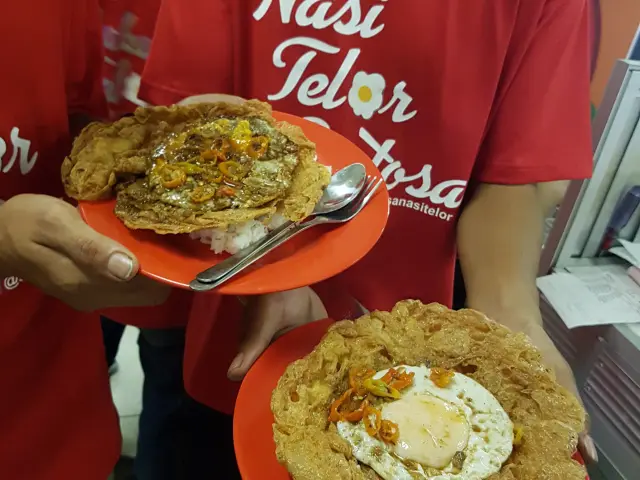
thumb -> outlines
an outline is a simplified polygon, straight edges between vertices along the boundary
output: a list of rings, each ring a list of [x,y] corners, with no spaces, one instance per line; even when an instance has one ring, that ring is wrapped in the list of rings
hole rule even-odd
[[[249,369],[258,358],[267,348],[276,334],[278,329],[277,324],[277,317],[267,311],[261,311],[262,309],[257,309],[247,306],[246,329],[238,353],[231,364],[228,370],[228,379],[235,381],[240,381],[246,374]]]
[[[96,274],[118,281],[128,281],[136,275],[139,267],[137,260],[133,254],[118,243],[90,228],[82,219],[76,209],[69,205],[65,212],[60,211],[55,220],[49,222],[52,228],[45,229],[41,232],[45,245],[65,255],[72,260],[79,266],[87,269]]]

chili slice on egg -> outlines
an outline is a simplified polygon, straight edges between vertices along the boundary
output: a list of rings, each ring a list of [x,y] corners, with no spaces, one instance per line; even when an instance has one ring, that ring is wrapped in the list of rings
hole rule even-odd
[[[363,386],[367,391],[376,396],[380,397],[396,399],[400,399],[400,392],[396,389],[386,384],[384,381],[371,378],[368,378],[363,381]]]
[[[337,422],[343,419],[342,415],[339,411],[340,406],[346,402],[350,399],[353,393],[353,389],[348,389],[337,399],[331,404],[330,411],[329,420],[332,422]]]
[[[397,424],[388,420],[382,420],[379,432],[379,438],[387,443],[396,444],[399,438],[399,428]]]
[[[251,141],[252,133],[250,123],[246,120],[240,120],[236,125],[231,134],[230,142],[234,150],[239,153],[244,153],[248,147]]]
[[[184,184],[187,179],[187,175],[184,170],[177,166],[159,162],[156,166],[156,172],[160,178],[164,187],[171,189],[176,188]]]
[[[207,175],[206,180],[212,183],[218,183],[218,184],[222,182],[224,178],[222,174],[218,174],[220,175],[212,176],[208,176]]]
[[[246,150],[247,155],[252,158],[255,159],[262,157],[267,151],[269,143],[269,138],[265,136],[258,136],[252,138]]]
[[[363,381],[374,376],[375,371],[371,369],[364,367],[352,367],[349,372],[349,385],[354,391],[360,395],[366,394],[367,390],[362,386]]]
[[[366,430],[369,435],[373,437],[377,436],[377,435],[380,430],[382,422],[381,411],[369,405],[364,409],[363,416],[363,422]]]
[[[369,401],[365,398],[357,409],[343,413],[342,412],[342,416],[346,421],[353,422],[358,422],[363,419],[365,409],[369,406]]]
[[[234,179],[240,176],[242,172],[242,166],[238,162],[232,161],[227,161],[220,163],[218,167],[224,176]]]
[[[431,369],[431,372],[429,377],[436,386],[440,388],[446,388],[451,382],[454,376],[454,372],[443,368],[436,367]]]
[[[186,174],[189,175],[199,174],[204,172],[204,169],[198,165],[192,163],[186,162],[179,162],[173,165],[180,168],[185,171]]]
[[[216,150],[212,149],[210,150],[206,150],[201,153],[200,158],[203,162],[211,163],[215,165],[219,161],[225,161],[226,157]]]
[[[237,191],[233,188],[229,186],[225,185],[222,186],[217,189],[217,194],[220,196],[226,197],[230,197],[235,196],[236,192]]]
[[[395,389],[399,391],[412,385],[415,373],[411,372],[407,373],[403,368],[397,370],[392,368],[387,371],[387,373],[380,379],[384,382],[390,387]]]
[[[202,186],[197,186],[193,191],[190,196],[191,200],[195,203],[203,203],[213,198],[216,192],[214,188]]]
[[[351,368],[348,375],[349,387],[344,393],[331,404],[328,420],[332,422],[347,421],[355,423],[362,421],[366,431],[370,436],[375,437],[388,444],[396,444],[399,439],[399,428],[397,424],[388,420],[383,420],[381,410],[374,405],[375,397],[394,400],[400,398],[400,390],[413,384],[414,372],[407,373],[405,369],[389,369],[381,379],[374,379],[375,371],[369,368],[360,366]]]

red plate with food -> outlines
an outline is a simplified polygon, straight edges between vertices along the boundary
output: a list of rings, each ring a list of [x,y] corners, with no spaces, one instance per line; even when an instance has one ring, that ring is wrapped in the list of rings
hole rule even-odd
[[[121,243],[138,257],[142,274],[176,287],[187,288],[196,275],[244,247],[256,242],[285,221],[299,221],[309,216],[330,180],[331,173],[353,163],[362,163],[370,175],[380,175],[376,167],[364,152],[351,142],[335,132],[299,117],[272,111],[269,105],[255,100],[239,105],[215,103],[137,109],[135,115],[109,124],[96,123],[87,127],[76,140],[70,156],[63,163],[62,176],[67,194],[78,201],[83,218],[95,230]],[[315,283],[340,273],[354,264],[374,246],[385,228],[389,210],[388,193],[384,190],[378,193],[355,219],[341,226],[311,229],[275,251],[253,268],[222,285],[215,291],[225,294],[257,294],[286,290]]]
[[[333,322],[328,319],[301,327],[276,340],[249,371],[241,386],[234,413],[234,445],[243,480],[333,480],[340,477],[355,480],[412,480],[421,479],[454,480],[489,480],[556,478],[583,480],[587,474],[575,450],[579,431],[584,427],[585,412],[575,397],[556,382],[553,374],[542,366],[539,353],[522,334],[515,334],[472,309],[455,312],[437,304],[424,305],[416,301],[399,302],[391,312],[376,312],[354,321]]]

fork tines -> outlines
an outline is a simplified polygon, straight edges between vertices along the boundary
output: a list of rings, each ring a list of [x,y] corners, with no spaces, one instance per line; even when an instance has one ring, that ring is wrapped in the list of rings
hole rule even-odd
[[[366,180],[365,185],[359,197],[356,201],[358,204],[358,212],[371,200],[377,191],[380,186],[383,182],[383,180],[374,175],[368,175]]]

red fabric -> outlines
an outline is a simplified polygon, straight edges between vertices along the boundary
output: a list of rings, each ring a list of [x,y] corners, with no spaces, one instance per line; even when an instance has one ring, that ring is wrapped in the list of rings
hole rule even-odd
[[[137,106],[144,105],[138,98],[138,85],[150,47],[157,15],[161,0],[103,0],[102,4],[103,12],[103,38],[105,50],[104,81],[111,117],[118,118],[133,111]]]
[[[104,69],[103,83],[108,103],[110,117],[116,119],[133,112],[137,107],[145,104],[138,97],[138,86],[150,47],[158,11],[161,0],[103,0],[101,4],[103,17]],[[166,303],[158,307],[111,309],[101,312],[107,317],[118,322],[143,328],[167,328],[185,326],[194,296],[188,291],[174,290]]]
[[[577,452],[573,455],[573,459],[579,463],[579,464],[584,466],[585,464],[585,463],[580,453],[578,452]],[[590,480],[590,478],[588,474],[586,477],[586,480]]]
[[[195,295],[187,330],[184,363],[184,379],[186,388],[192,396],[213,408],[227,414],[232,414],[240,384],[227,379],[226,372],[237,353],[243,307],[236,297],[211,295]]]
[[[93,480],[106,478],[120,454],[120,438],[117,415],[111,399],[98,316],[75,312],[15,277],[0,279],[0,417],[0,467],[3,477],[15,479],[54,480],[73,478]],[[0,80],[0,195],[3,201],[14,195],[29,192],[61,196],[60,165],[70,146],[68,113],[76,110],[104,116],[105,108],[100,81],[101,57],[99,13],[93,0],[42,0],[33,2],[10,2],[5,4],[0,19],[0,42],[5,70]]]
[[[154,307],[144,307],[114,308],[102,310],[100,313],[110,319],[126,325],[131,325],[140,328],[158,329],[184,327],[187,323],[192,305],[194,295],[190,291],[174,289],[167,300],[161,305]]]
[[[353,268],[324,285],[323,298],[334,318],[352,315],[355,297],[367,308],[387,309],[403,298],[451,303],[455,252],[456,223],[466,186],[478,182],[516,184],[589,177],[591,170],[589,94],[588,16],[585,1],[519,0],[381,2],[345,0],[331,2],[252,0],[237,2],[226,0],[165,0],[160,11],[152,50],[143,77],[140,96],[154,103],[173,103],[188,95],[204,93],[228,93],[271,101],[276,109],[315,119],[355,141],[378,165],[390,191],[392,209],[387,230],[374,250]],[[192,384],[201,394],[198,399],[216,406],[215,387],[207,394]],[[207,345],[214,352],[227,338],[211,338]]]

